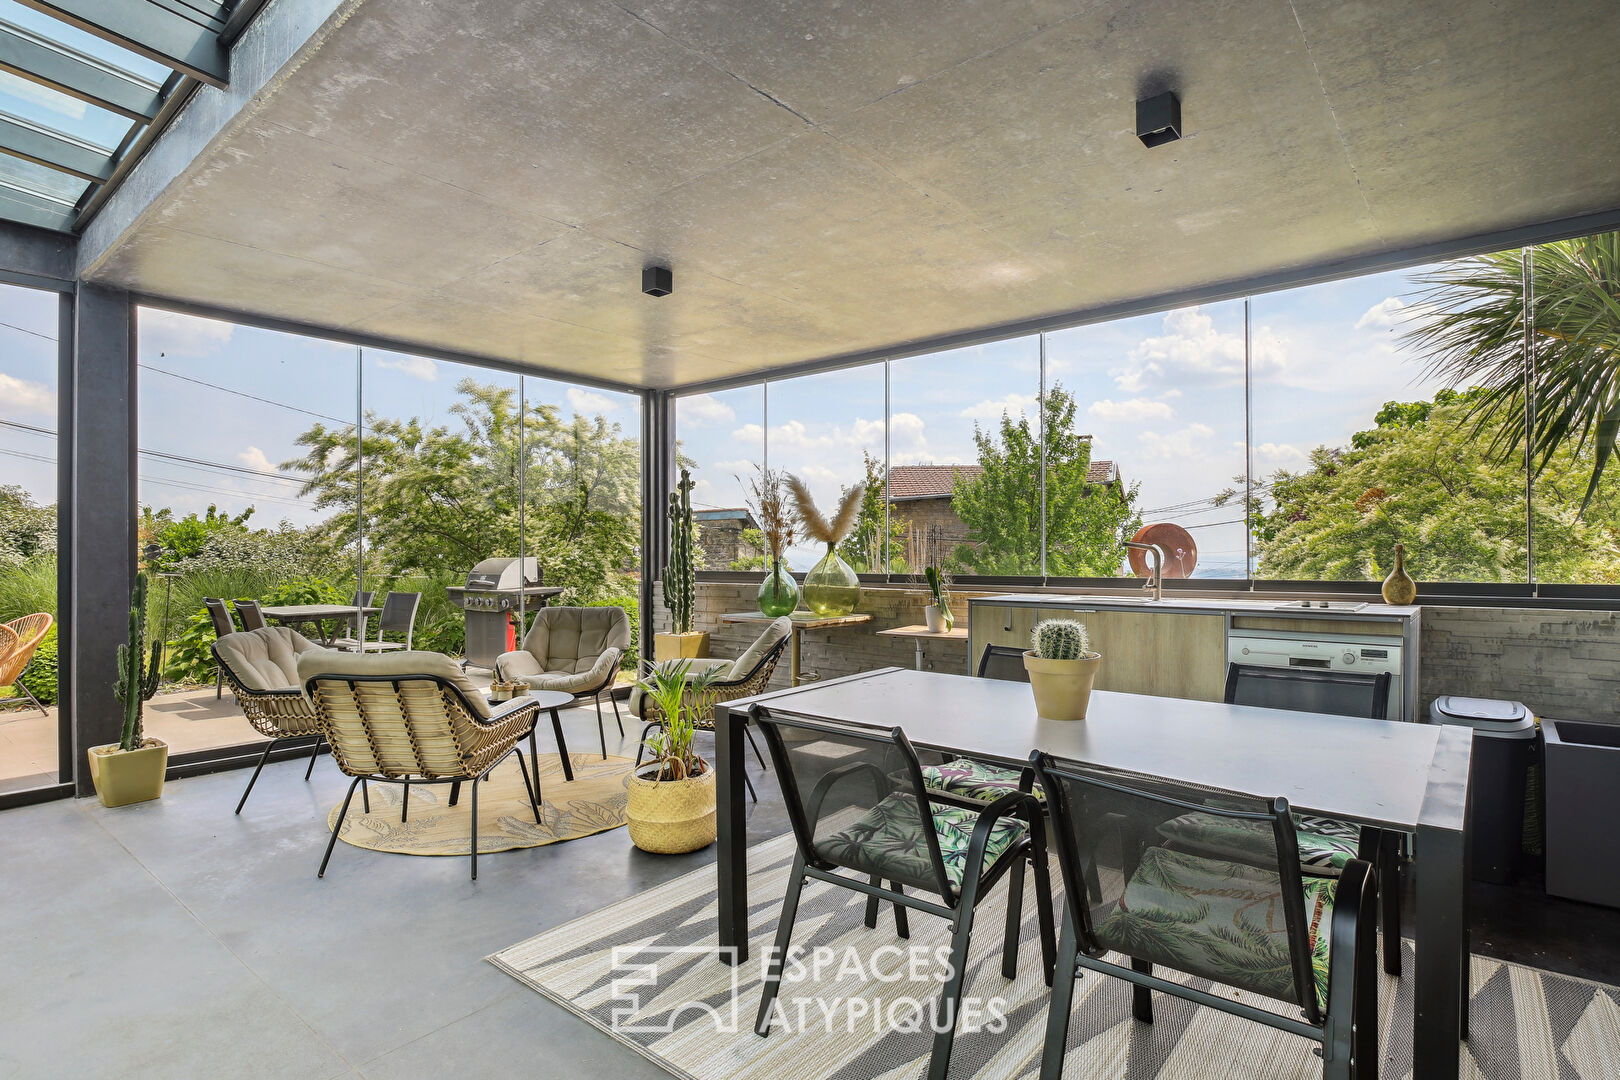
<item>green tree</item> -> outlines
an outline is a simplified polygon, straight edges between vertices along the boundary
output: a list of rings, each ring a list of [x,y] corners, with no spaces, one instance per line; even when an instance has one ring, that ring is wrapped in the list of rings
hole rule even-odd
[[[223,536],[242,537],[250,531],[246,523],[255,511],[251,506],[234,516],[219,510],[211,503],[200,518],[195,512],[175,520],[172,510],[166,507],[154,512],[150,507],[142,507],[138,531],[143,542],[154,541],[166,548],[165,553],[152,563],[151,570],[171,570],[177,562],[201,555],[216,538]]]
[[[25,489],[14,485],[0,485],[0,568],[20,565],[34,559],[55,556],[57,532],[55,506],[37,506]]]
[[[1252,516],[1262,579],[1376,580],[1388,574],[1395,542],[1407,545],[1409,571],[1421,581],[1523,581],[1525,577],[1525,474],[1522,462],[1502,461],[1490,452],[1491,432],[1476,438],[1479,402],[1488,390],[1440,391],[1432,401],[1387,403],[1376,415],[1374,428],[1354,433],[1347,448],[1316,447],[1302,472],[1278,471],[1260,486],[1270,488],[1270,509],[1257,497]],[[1537,487],[1531,518],[1536,542],[1538,577],[1549,580],[1603,582],[1620,581],[1620,479],[1602,484],[1583,520],[1581,484],[1560,483],[1560,478],[1586,475],[1571,447],[1557,450]]]
[[[958,547],[949,560],[955,573],[985,575],[1025,575],[1041,573],[1041,430],[1026,417],[1003,413],[996,433],[974,427],[979,474],[958,476],[951,505],[968,529],[968,542]],[[1141,525],[1135,506],[1138,484],[1125,488],[1090,484],[1087,479],[1091,457],[1090,440],[1075,429],[1077,404],[1072,394],[1055,383],[1039,403],[1046,433],[1047,569],[1051,576],[1118,576],[1125,555],[1123,544]]]
[[[1522,462],[1528,426],[1534,467],[1539,477],[1567,451],[1582,455],[1589,477],[1580,508],[1583,512],[1592,503],[1620,432],[1620,233],[1610,232],[1542,245],[1532,250],[1529,271],[1530,379],[1525,371],[1525,269],[1519,249],[1448,262],[1421,279],[1427,287],[1405,340],[1409,346],[1427,353],[1429,372],[1454,385],[1481,387],[1481,392],[1469,399],[1467,415],[1477,435],[1485,435],[1491,460],[1500,463]]]
[[[839,546],[839,553],[858,573],[884,573],[885,508],[887,497],[887,467],[883,461],[874,457],[870,452],[863,451],[864,467],[864,489],[855,524],[850,533]],[[895,573],[905,573],[903,556],[898,551],[899,544],[904,542],[906,531],[905,521],[891,519],[887,526],[892,562],[898,564],[891,569]],[[841,493],[846,495],[850,487],[843,487]]]

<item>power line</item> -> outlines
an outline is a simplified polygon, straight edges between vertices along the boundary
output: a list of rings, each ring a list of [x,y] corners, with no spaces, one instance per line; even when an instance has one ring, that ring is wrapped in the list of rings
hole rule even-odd
[[[53,335],[47,334],[14,324],[8,322],[0,321],[0,325],[16,331],[27,334],[55,343],[58,339]]]
[[[222,471],[290,484],[301,485],[305,482],[298,478],[254,469],[143,448],[138,448],[138,454],[146,457],[155,458],[189,467]],[[0,419],[0,425],[33,434],[55,438],[57,433],[49,429],[14,421]]]
[[[352,422],[256,395],[162,369],[146,363],[139,363],[139,367],[148,371],[209,388],[222,392],[287,410],[349,426]]]

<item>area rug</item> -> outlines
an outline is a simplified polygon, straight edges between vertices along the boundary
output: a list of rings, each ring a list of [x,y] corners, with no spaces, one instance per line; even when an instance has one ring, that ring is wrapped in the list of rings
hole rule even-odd
[[[582,753],[569,755],[575,780],[566,782],[558,754],[539,754],[541,822],[536,824],[515,756],[502,764],[479,787],[478,849],[484,853],[547,845],[607,831],[625,824],[627,781],[634,763],[629,758]],[[367,849],[413,855],[466,856],[469,852],[471,785],[463,783],[457,805],[449,807],[450,785],[411,785],[407,821],[401,822],[402,785],[373,783],[369,787],[371,813],[363,813],[360,795],[357,790],[339,836],[346,843]],[[335,823],[342,803],[329,812],[328,829]]]
[[[947,944],[944,920],[912,911],[910,942],[898,939],[891,909],[885,906],[874,931],[863,926],[864,898],[814,881],[803,892],[793,944],[806,949],[799,980],[782,984],[781,1026],[765,1039],[752,1033],[764,950],[772,940],[794,847],[786,835],[750,849],[750,961],[736,969],[715,962],[713,949],[716,908],[713,867],[705,868],[489,956],[489,961],[679,1077],[706,1080],[910,1080],[925,1075],[931,1035],[907,1020],[937,993],[939,975],[928,959]],[[1076,987],[1064,1078],[1147,1080],[1313,1080],[1322,1073],[1314,1042],[1157,994],[1152,1025],[1133,1021],[1129,984],[1087,972]],[[1593,1080],[1620,1076],[1620,989],[1475,956],[1471,968],[1471,1040],[1461,1054],[1462,1077],[1477,1080]],[[1017,979],[1004,980],[1000,961],[1006,889],[998,887],[980,911],[969,959],[967,996],[950,1069],[951,1080],[1032,1080],[1038,1075],[1049,995],[1041,978],[1032,889],[1027,892]],[[1385,1059],[1382,1076],[1399,1080],[1412,1076],[1411,980],[1382,977],[1380,1031]],[[1199,980],[1189,984],[1270,1008],[1274,1003]],[[1405,942],[1407,972],[1412,971],[1412,944]]]

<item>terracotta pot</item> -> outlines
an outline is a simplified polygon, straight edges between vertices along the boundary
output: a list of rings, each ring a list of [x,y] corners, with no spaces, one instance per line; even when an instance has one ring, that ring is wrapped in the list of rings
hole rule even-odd
[[[146,738],[140,748],[130,751],[121,751],[115,743],[90,748],[87,753],[90,772],[97,793],[104,806],[115,807],[159,798],[162,792],[166,768],[168,749],[166,743],[154,738]]]
[[[714,842],[716,835],[716,771],[709,765],[703,773],[694,778],[659,781],[632,774],[628,782],[628,799],[626,812],[629,834],[636,847],[652,853],[681,854],[699,850]]]
[[[654,634],[654,660],[658,661],[707,657],[709,652],[709,633],[705,631],[693,631],[683,634],[661,633]]]
[[[1044,659],[1027,650],[1023,654],[1026,669],[1029,675],[1039,717],[1052,720],[1081,720],[1085,718],[1093,686],[1102,658],[1096,653],[1074,660]]]

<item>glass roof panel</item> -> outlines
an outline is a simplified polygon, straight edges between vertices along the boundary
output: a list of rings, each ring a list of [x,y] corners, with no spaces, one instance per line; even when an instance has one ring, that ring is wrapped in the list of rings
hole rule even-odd
[[[0,154],[0,185],[20,190],[61,203],[71,209],[89,185],[86,180],[9,155]]]
[[[131,127],[130,119],[6,72],[0,71],[0,111],[51,131],[58,132],[111,153],[119,144]]]
[[[13,0],[0,0],[0,18],[30,31],[41,37],[97,59],[119,70],[136,76],[151,83],[161,85],[172,73],[170,68],[21,4]]]

